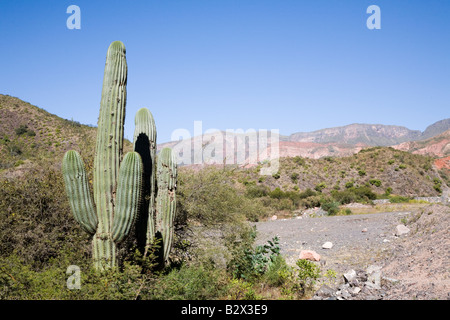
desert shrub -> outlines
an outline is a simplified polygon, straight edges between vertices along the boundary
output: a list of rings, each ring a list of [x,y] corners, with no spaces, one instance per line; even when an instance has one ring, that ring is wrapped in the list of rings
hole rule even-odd
[[[376,185],[374,186],[380,187],[381,185],[381,181],[377,179],[372,179],[368,181],[370,182],[369,183],[372,185]]]
[[[314,195],[316,196],[310,196],[301,200],[300,205],[306,208],[312,208],[319,207],[321,203],[321,200],[320,196]]]
[[[366,203],[377,198],[377,195],[372,191],[370,187],[364,186],[359,187],[351,187],[342,191],[338,191],[334,190],[330,193],[334,199],[341,204],[346,204],[354,202],[361,202]]]
[[[385,194],[383,195],[388,196],[392,193],[393,189],[390,187],[388,187],[387,189],[386,187]]]
[[[285,287],[288,282],[292,279],[293,273],[292,269],[286,262],[282,255],[277,255],[269,266],[263,276],[263,281],[270,286],[275,287]]]
[[[255,230],[241,243],[236,243],[233,249],[233,257],[228,265],[228,269],[233,278],[240,279],[244,279],[248,281],[252,281],[264,275],[280,254],[279,240],[276,236],[270,241],[263,245],[253,246],[254,241],[256,237],[256,232]]]
[[[59,173],[47,165],[43,164],[40,169],[31,169],[25,178],[0,179],[0,238],[0,256],[8,256],[14,253],[27,264],[36,269],[46,266],[51,259],[57,256],[60,249],[65,246],[85,253],[89,251],[90,245],[87,234],[83,232],[72,216],[65,192],[62,177]]]
[[[184,264],[178,269],[173,269],[166,275],[157,277],[152,285],[144,297],[147,299],[158,300],[194,300],[217,299],[223,296],[226,292],[226,288],[227,281],[225,273],[221,270],[203,265],[190,265]]]
[[[299,194],[300,199],[304,199],[312,196],[316,196],[317,194],[317,193],[309,188]]]
[[[328,214],[329,215],[334,215],[338,213],[339,211],[339,207],[340,203],[331,198],[328,198],[328,197],[321,200],[321,204],[320,205],[323,210],[325,210]]]
[[[441,186],[442,183],[440,179],[436,178],[435,179],[434,177],[433,182],[434,183],[433,188],[439,193],[443,192],[442,191]]]
[[[409,197],[399,196],[389,196],[390,202],[393,203],[402,203],[409,202],[410,198]]]
[[[299,259],[296,263],[298,270],[297,269],[299,283],[303,291],[305,291],[313,287],[316,282],[321,276],[321,272],[320,267],[315,264],[314,262],[303,259]]]
[[[324,182],[320,182],[322,183],[317,184],[314,189],[318,192],[322,192],[322,190],[327,188],[326,184]]]
[[[258,198],[266,196],[269,194],[269,189],[267,186],[263,185],[259,185],[255,186],[250,186],[246,188],[246,193],[245,193],[247,197],[252,199],[254,198]]]
[[[306,161],[305,163],[305,159],[299,156],[295,156],[293,159],[293,160],[297,165],[301,166],[305,165]]]
[[[347,190],[349,189],[342,191],[332,191],[332,195],[335,200],[342,204],[347,204],[352,203],[357,201],[358,199],[357,195],[352,191],[354,190]]]
[[[231,184],[230,178],[227,172],[211,167],[207,167],[200,171],[184,170],[180,170],[179,179],[179,187],[177,191],[177,214],[184,223],[188,221],[194,221],[205,226],[216,226],[226,224],[232,224],[237,226],[243,223],[247,217],[251,217],[254,221],[255,216],[267,216],[268,209],[263,207],[261,203],[248,198],[244,195],[239,194],[237,190]]]
[[[27,125],[22,125],[15,129],[15,131],[16,135],[20,136],[22,135],[26,135],[32,137],[30,136],[34,136],[37,134],[31,129],[29,129]]]
[[[268,193],[270,194],[268,194],[270,198],[279,199],[285,198],[287,197],[285,193],[278,187],[273,190]]]

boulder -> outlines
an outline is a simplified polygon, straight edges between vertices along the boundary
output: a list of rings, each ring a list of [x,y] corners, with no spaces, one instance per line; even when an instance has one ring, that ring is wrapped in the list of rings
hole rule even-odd
[[[312,250],[303,250],[300,252],[299,259],[303,259],[313,261],[320,261],[321,257],[319,254]]]
[[[409,228],[402,224],[401,225],[397,225],[396,227],[396,231],[395,235],[398,236],[400,236],[409,232],[410,230]]]
[[[343,276],[345,280],[347,283],[356,280],[357,276],[356,271],[352,269],[343,274]]]

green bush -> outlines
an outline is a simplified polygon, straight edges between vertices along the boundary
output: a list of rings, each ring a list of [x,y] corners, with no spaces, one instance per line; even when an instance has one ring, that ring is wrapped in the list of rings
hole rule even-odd
[[[29,129],[27,125],[22,125],[15,129],[15,131],[16,135],[20,136],[26,134],[28,136],[35,136],[36,134],[33,130]]]
[[[317,196],[310,196],[301,200],[300,204],[304,207],[307,208],[312,208],[319,207],[321,203],[321,197],[316,195]]]
[[[409,202],[410,198],[409,197],[399,196],[389,196],[390,202],[393,203],[402,203]]]
[[[369,183],[372,185],[376,185],[374,186],[380,187],[381,185],[381,181],[377,179],[372,179],[368,181],[370,182]]]
[[[202,265],[182,265],[181,268],[172,270],[166,275],[156,278],[150,289],[145,294],[144,298],[155,300],[195,300],[218,299],[222,297],[226,292],[226,286],[227,282],[225,274],[216,268],[207,268]]]
[[[341,204],[346,204],[354,202],[361,202],[366,203],[377,198],[377,195],[372,191],[370,187],[363,186],[361,187],[352,187],[347,189],[343,191],[338,191],[332,190],[331,194],[334,199]]]
[[[324,182],[320,182],[322,183],[317,184],[314,189],[318,192],[322,192],[322,190],[327,188],[326,184]]]
[[[258,185],[256,186],[250,186],[246,188],[246,195],[247,197],[252,199],[254,198],[258,198],[266,196],[269,194],[269,189],[267,186],[263,185]]]
[[[268,215],[268,208],[266,208],[258,201],[253,200],[240,193],[233,186],[228,172],[212,167],[207,167],[200,171],[186,170],[180,170],[179,177],[179,186],[177,190],[177,216],[180,222],[187,223],[187,221],[194,221],[204,226],[217,226],[227,224],[235,225],[236,228],[243,224],[247,217],[253,221]],[[256,186],[250,186],[247,188],[252,188]]]
[[[313,262],[303,259],[299,259],[296,263],[298,270],[298,277],[301,288],[305,291],[313,287],[313,286],[320,277],[321,273],[320,267]]]
[[[299,175],[298,173],[293,173],[290,175],[290,179],[291,177],[292,182],[296,183],[298,181]]]
[[[306,161],[305,163],[305,159],[299,156],[295,156],[293,159],[293,160],[297,165],[301,166],[305,165]]]
[[[334,215],[338,213],[340,209],[339,208],[340,203],[330,198],[327,198],[321,201],[321,208],[327,212],[329,216],[330,215]]]
[[[269,268],[274,262],[278,255],[280,254],[279,240],[276,236],[266,244],[253,247],[253,244],[256,237],[256,230],[254,229],[249,235],[245,241],[236,244],[233,249],[233,257],[229,263],[228,268],[229,272],[232,274],[233,278],[240,279],[244,279],[248,281],[253,281],[257,278],[261,277]]]

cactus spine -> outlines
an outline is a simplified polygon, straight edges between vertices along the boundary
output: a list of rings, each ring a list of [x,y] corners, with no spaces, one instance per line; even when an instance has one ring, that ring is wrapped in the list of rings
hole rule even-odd
[[[140,226],[147,226],[145,237],[141,235],[141,243],[145,242],[145,246],[144,255],[155,240],[159,240],[160,250],[158,250],[158,257],[161,266],[167,263],[173,240],[176,205],[177,167],[177,162],[170,148],[164,148],[160,153],[156,162],[156,126],[151,112],[147,108],[142,108],[137,113],[135,119],[134,150],[140,154],[143,160],[144,166],[144,196],[145,200],[140,209]]]
[[[100,270],[116,266],[116,244],[120,242],[127,236],[136,217],[141,196],[143,166],[140,155],[136,152],[126,153],[122,163],[123,149],[123,135],[126,99],[127,68],[125,47],[121,41],[114,41],[109,47],[106,60],[98,126],[96,150],[94,161],[93,184],[94,198],[91,197],[83,163],[77,151],[68,151],[65,155],[63,161],[63,173],[70,204],[76,220],[81,224],[82,228],[94,236],[92,241],[94,266]]]

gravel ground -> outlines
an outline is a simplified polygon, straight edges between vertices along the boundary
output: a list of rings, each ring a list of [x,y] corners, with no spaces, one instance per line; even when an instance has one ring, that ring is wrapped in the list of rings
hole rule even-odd
[[[322,264],[337,271],[345,272],[350,267],[376,263],[376,253],[384,252],[395,238],[395,226],[400,224],[401,219],[407,217],[411,212],[388,212],[371,214],[342,216],[327,216],[314,218],[288,219],[270,221],[256,223],[258,234],[256,244],[261,244],[278,235],[281,251],[289,264],[294,265],[299,255],[301,250],[313,250],[320,254]],[[331,242],[334,246],[330,249],[323,249],[322,245],[326,242]]]
[[[449,255],[448,248],[449,240],[448,229],[450,208],[446,206],[438,205],[430,205],[429,207],[415,211],[391,212],[343,216],[306,217],[276,220],[256,223],[258,234],[256,244],[262,244],[278,235],[280,242],[281,253],[290,265],[294,265],[299,256],[301,250],[313,250],[320,254],[321,258],[320,263],[323,270],[332,269],[337,273],[339,281],[343,282],[342,274],[351,269],[358,270],[366,270],[368,266],[378,265],[383,267],[382,276],[390,279],[394,276],[401,281],[389,282],[385,281],[378,299],[448,299],[449,295],[448,287],[449,283]],[[413,231],[399,237],[395,235],[397,225],[408,220],[407,226]],[[322,245],[327,241],[333,244],[332,249],[323,249]],[[364,299],[364,295],[360,295],[351,299]]]

